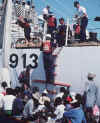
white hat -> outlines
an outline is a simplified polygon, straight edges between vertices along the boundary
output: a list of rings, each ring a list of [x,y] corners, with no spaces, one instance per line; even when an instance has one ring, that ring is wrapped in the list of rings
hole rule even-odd
[[[72,100],[70,103],[72,104],[78,102],[78,100],[76,98],[76,93],[74,92],[72,92],[70,93]]]
[[[63,92],[59,93],[58,93],[55,98],[59,98],[58,97],[62,98],[64,94]]]
[[[96,74],[90,73],[89,72],[87,77],[89,78],[93,78],[96,77]]]
[[[46,96],[41,96],[39,100],[39,103],[43,105],[45,102],[46,101],[50,102],[50,98]]]
[[[40,96],[38,92],[34,93],[32,93],[32,97],[38,100],[40,99]]]
[[[48,94],[48,91],[45,89],[43,92],[43,93]]]
[[[47,37],[51,38],[51,34],[46,34],[46,38]]]

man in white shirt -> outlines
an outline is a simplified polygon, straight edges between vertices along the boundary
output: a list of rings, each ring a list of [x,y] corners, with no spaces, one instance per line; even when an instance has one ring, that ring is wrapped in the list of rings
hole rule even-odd
[[[46,21],[47,20],[50,12],[50,6],[47,5],[46,8],[43,9],[43,17]]]
[[[79,20],[80,18],[80,28],[81,26],[80,35],[80,42],[82,42],[86,40],[86,29],[88,22],[88,18],[86,10],[83,6],[80,6],[80,3],[78,1],[74,1],[74,7],[77,8],[77,16],[76,16]]]
[[[9,88],[7,88],[6,93],[7,93],[3,98],[3,109],[5,114],[8,115],[12,115],[12,108],[15,97],[16,98],[13,94],[13,89]]]

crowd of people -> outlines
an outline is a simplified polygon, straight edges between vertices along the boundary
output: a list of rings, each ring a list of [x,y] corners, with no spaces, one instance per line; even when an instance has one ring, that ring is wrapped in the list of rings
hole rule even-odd
[[[95,74],[91,73],[89,73],[87,77],[88,81],[85,84],[85,89],[83,94],[72,92],[70,91],[70,87],[64,88],[66,87],[60,87],[58,92],[54,95],[50,96],[49,93],[50,92],[46,89],[45,89],[41,92],[40,93],[39,87],[34,86],[30,88],[25,82],[23,82],[21,87],[16,87],[15,89],[9,88],[8,89],[7,84],[6,82],[2,82],[1,86],[2,88],[2,90],[0,90],[0,117],[4,116],[7,117],[20,118],[20,122],[21,121],[25,123],[29,121],[33,122],[34,123],[54,123],[52,122],[59,123],[99,123],[99,108],[97,104],[98,89],[94,82]]]

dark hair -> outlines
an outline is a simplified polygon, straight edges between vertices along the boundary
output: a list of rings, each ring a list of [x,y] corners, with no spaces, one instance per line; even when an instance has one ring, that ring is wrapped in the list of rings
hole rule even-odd
[[[93,77],[88,77],[88,80],[93,80]]]
[[[50,102],[49,101],[45,101],[44,104],[46,107],[50,107]]]
[[[33,6],[32,4],[32,8],[35,8],[34,4]]]
[[[58,20],[61,21],[63,20],[64,22],[64,18],[63,17]]]
[[[39,92],[39,87],[35,87],[37,86],[33,87],[32,92],[33,93]]]
[[[55,99],[54,106],[60,105],[62,103],[62,99],[59,97],[58,97]]]
[[[24,18],[24,20],[27,24],[28,22],[27,18]],[[28,66],[29,66],[29,65],[28,64]]]
[[[78,1],[74,1],[74,7],[78,7],[76,6],[80,3]]]
[[[2,82],[1,86],[4,88],[7,87],[7,83],[5,82],[6,81]]]
[[[25,5],[25,2],[22,2],[22,5]]]
[[[42,93],[42,96],[47,96],[47,94],[46,93]]]
[[[46,8],[50,8],[49,4],[48,6],[47,4]]]
[[[81,94],[77,93],[76,96],[76,98],[81,105],[82,103],[82,98]]]
[[[16,87],[15,90],[15,94],[18,95],[22,94],[23,92],[21,88],[20,87]]]
[[[14,94],[14,90],[11,88],[7,88],[6,91],[7,95],[13,95]]]
[[[66,91],[67,90],[63,87],[61,87],[60,89],[60,93],[61,92],[65,93]]]
[[[70,104],[75,108],[76,108],[80,107],[80,103],[78,102]]]

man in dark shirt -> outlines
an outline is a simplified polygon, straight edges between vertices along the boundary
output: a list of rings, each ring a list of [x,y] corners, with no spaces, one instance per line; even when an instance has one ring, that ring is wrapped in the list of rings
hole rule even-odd
[[[60,18],[59,20],[60,24],[57,29],[57,33],[58,31],[57,35],[56,40],[57,38],[58,46],[61,47],[65,45],[66,37],[66,26],[64,20],[64,18]]]
[[[54,73],[55,69],[54,68],[54,56],[52,54],[54,46],[53,48],[53,41],[52,43],[51,39],[52,41],[51,36],[52,35],[48,34],[47,33],[46,40],[43,44],[43,59],[44,67],[46,78],[46,82],[49,83],[54,83]]]
[[[18,79],[19,79],[19,82],[23,84],[22,85],[26,84],[29,88],[30,86],[30,70],[31,68],[29,64],[26,68],[26,70],[21,72]]]

